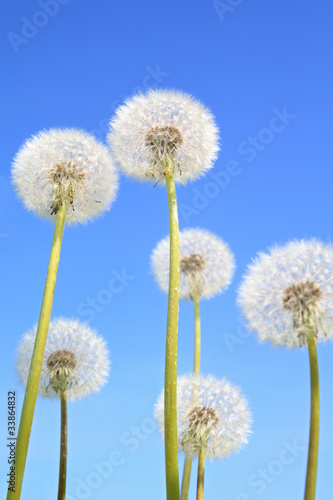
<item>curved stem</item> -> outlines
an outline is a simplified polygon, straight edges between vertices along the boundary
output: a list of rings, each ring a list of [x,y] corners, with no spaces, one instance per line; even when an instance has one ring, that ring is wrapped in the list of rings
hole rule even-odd
[[[198,465],[197,489],[197,493],[196,500],[203,500],[204,498],[204,480],[205,460],[205,448],[201,448],[199,452]]]
[[[66,486],[67,464],[67,396],[65,391],[61,391],[60,399],[61,401],[61,428],[60,451],[60,458],[59,477],[58,496],[58,500],[65,500],[66,496]]]
[[[194,368],[193,370],[195,374],[199,373],[200,369],[200,361],[201,339],[200,311],[199,306],[199,295],[195,294],[193,297],[194,311],[194,328],[195,332],[194,341]],[[192,455],[187,455],[185,459],[183,474],[181,492],[181,500],[187,500],[188,498],[190,480],[192,463]]]
[[[199,299],[199,295],[195,294],[193,297],[194,310],[195,330],[194,354],[194,374],[198,374],[200,370],[200,360],[201,338],[201,331],[200,318]]]
[[[51,313],[55,286],[58,267],[66,213],[66,205],[64,204],[59,209],[57,214],[50,256],[47,275],[35,342],[25,394],[22,409],[16,445],[16,465],[15,492],[8,491],[7,496],[7,500],[16,500],[20,499],[23,478],[30,436],[39,383],[47,335]]]
[[[176,195],[174,177],[172,171],[166,169],[166,183],[168,196],[169,210],[170,234],[170,256],[168,310],[167,319],[165,370],[164,403],[164,423],[165,445],[166,487],[167,493],[167,500],[179,500],[178,446],[177,425],[177,348],[178,326],[179,296],[179,232],[177,202]]]
[[[311,410],[310,425],[309,442],[308,455],[307,470],[304,500],[315,500],[318,457],[319,439],[320,402],[319,387],[319,378],[316,342],[314,334],[309,334],[308,339],[309,359],[310,365],[311,387]]]

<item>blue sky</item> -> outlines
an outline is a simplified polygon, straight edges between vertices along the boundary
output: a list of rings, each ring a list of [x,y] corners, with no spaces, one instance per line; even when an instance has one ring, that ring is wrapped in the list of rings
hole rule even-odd
[[[332,140],[332,4],[327,0],[323,2],[275,0],[175,1],[100,1],[68,0],[32,1],[14,0],[1,3],[2,103],[0,201],[1,309],[3,346],[1,352],[1,490],[5,496],[7,391],[16,390],[19,407],[25,395],[15,373],[15,351],[21,336],[38,320],[53,227],[25,210],[10,185],[10,164],[21,143],[40,130],[52,127],[76,127],[90,131],[104,141],[107,124],[117,106],[136,91],[161,87],[178,89],[192,94],[212,110],[219,126],[222,148],[213,170],[206,177],[178,189],[180,228],[199,227],[215,232],[229,244],[236,257],[237,269],[233,283],[224,294],[202,303],[202,373],[228,378],[248,396],[254,419],[253,434],[245,450],[227,460],[206,464],[206,500],[274,500],[302,498],[306,465],[309,407],[309,371],[306,351],[277,350],[259,343],[244,328],[236,302],[236,291],[246,266],[257,252],[293,239],[317,237],[326,242],[332,241],[332,155],[327,146]],[[152,407],[163,385],[165,327],[167,299],[154,282],[149,262],[153,247],[169,232],[166,189],[122,178],[118,196],[110,212],[94,222],[65,230],[52,316],[77,317],[88,323],[106,338],[113,357],[109,384],[99,393],[69,405],[68,500],[136,499],[153,500],[165,497],[163,444],[152,418]],[[54,500],[58,479],[59,403],[38,399],[21,500]],[[321,433],[317,497],[321,500],[332,499],[333,420],[332,343],[318,348],[321,384]],[[179,374],[189,372],[192,367],[193,304],[181,302],[179,333]],[[101,305],[102,291],[116,274],[122,275],[122,291]],[[96,298],[99,312],[87,305],[88,298]],[[192,480],[191,495],[196,491]]]

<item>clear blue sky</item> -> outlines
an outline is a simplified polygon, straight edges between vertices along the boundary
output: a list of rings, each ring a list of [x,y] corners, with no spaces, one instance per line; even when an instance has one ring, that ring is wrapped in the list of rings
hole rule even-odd
[[[6,425],[7,390],[16,389],[20,407],[24,393],[15,375],[15,350],[21,337],[38,319],[53,229],[52,225],[27,212],[14,194],[9,180],[11,160],[25,139],[45,127],[75,127],[92,131],[104,141],[107,123],[117,105],[134,92],[150,87],[175,88],[192,94],[213,110],[220,130],[222,148],[214,170],[201,180],[178,189],[181,228],[198,227],[210,230],[228,242],[236,258],[237,270],[233,283],[224,294],[202,304],[202,372],[226,378],[240,386],[250,402],[254,418],[254,432],[246,449],[230,459],[206,465],[206,500],[264,500],[299,499],[303,497],[309,413],[309,371],[306,351],[273,350],[269,345],[261,345],[243,329],[235,293],[247,264],[259,251],[294,238],[316,237],[332,242],[333,212],[332,137],[332,4],[327,0],[317,3],[301,0],[226,0],[215,7],[213,1],[160,1],[10,0],[1,3],[1,136],[0,225],[2,347],[1,352],[1,495],[5,495],[5,476],[7,472]],[[165,499],[163,443],[152,421],[152,407],[163,385],[164,348],[167,298],[155,285],[148,261],[157,242],[168,233],[167,197],[164,189],[122,178],[118,197],[110,212],[92,223],[65,231],[52,316],[78,317],[87,322],[106,338],[113,357],[110,381],[100,393],[69,405],[68,500],[130,499],[147,500]],[[59,403],[38,399],[21,500],[54,500],[57,490],[59,438]],[[319,347],[322,411],[318,487],[318,500],[332,500],[333,421],[332,344]],[[181,303],[179,337],[179,374],[192,370],[192,303]],[[103,292],[115,272],[128,274],[120,293],[105,301]],[[95,471],[97,466],[112,459],[114,467],[105,471],[105,478]],[[87,304],[88,298],[96,298],[100,311],[93,311]],[[293,445],[293,455],[285,449]]]

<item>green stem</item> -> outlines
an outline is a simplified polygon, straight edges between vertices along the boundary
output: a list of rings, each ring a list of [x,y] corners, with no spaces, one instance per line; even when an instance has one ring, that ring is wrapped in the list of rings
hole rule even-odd
[[[164,402],[165,454],[166,482],[167,500],[179,500],[178,446],[177,425],[177,348],[178,326],[179,296],[179,232],[177,202],[173,172],[167,169],[165,173],[168,197],[169,209],[170,233],[170,256],[168,310],[167,321],[165,370]]]
[[[198,374],[200,370],[200,361],[201,339],[200,313],[199,304],[199,295],[195,294],[193,297],[194,311],[194,328],[195,332],[194,347],[194,373]],[[181,492],[181,500],[187,500],[188,498],[190,480],[192,463],[192,455],[187,455],[185,459],[183,474]]]
[[[32,424],[38,389],[47,335],[51,313],[60,253],[66,213],[66,205],[64,204],[59,209],[57,214],[51,251],[43,298],[35,342],[25,394],[22,409],[16,445],[15,493],[8,490],[7,496],[7,500],[19,500],[21,495],[21,490]]]
[[[198,465],[197,489],[197,493],[196,500],[203,500],[204,498],[204,480],[205,460],[205,448],[201,448],[199,452]]]
[[[187,500],[188,498],[189,489],[191,472],[192,462],[192,456],[190,455],[186,455],[183,472],[182,482],[181,493],[181,500]]]
[[[60,451],[60,458],[59,477],[58,496],[58,500],[65,500],[66,496],[66,486],[67,464],[67,398],[66,391],[61,391],[61,397],[60,395],[61,405],[61,428]]]
[[[200,370],[200,361],[201,339],[201,329],[200,320],[199,299],[199,295],[195,294],[193,297],[194,310],[195,330],[194,354],[194,374],[198,374]]]
[[[319,378],[316,342],[314,334],[309,334],[308,339],[309,359],[310,365],[311,387],[311,407],[310,428],[309,439],[308,458],[304,500],[315,500],[318,457],[319,439],[320,402],[319,389]]]

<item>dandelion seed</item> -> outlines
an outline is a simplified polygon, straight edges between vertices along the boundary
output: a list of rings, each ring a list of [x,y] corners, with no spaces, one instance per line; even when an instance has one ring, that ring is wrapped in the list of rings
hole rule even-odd
[[[113,155],[126,175],[135,177],[140,180],[147,180],[164,183],[165,168],[172,169],[175,181],[184,184],[189,180],[195,179],[211,168],[217,155],[218,147],[218,131],[212,114],[200,103],[187,94],[171,90],[149,90],[146,95],[139,94],[128,100],[124,105],[119,107],[110,124],[111,129],[108,138]]]
[[[187,455],[196,455],[203,447],[206,456],[212,459],[224,458],[241,449],[246,443],[250,433],[251,419],[247,401],[241,394],[239,388],[228,383],[225,379],[219,380],[211,376],[204,377],[198,374],[192,374],[179,377],[177,385],[177,398],[178,414],[177,421],[179,449]],[[155,417],[163,435],[164,419],[163,412],[164,396],[162,392],[155,406]]]
[[[38,391],[38,395],[45,398],[60,398],[61,391],[66,391],[68,400],[73,400],[81,398],[92,392],[98,391],[106,382],[110,369],[109,354],[104,340],[85,324],[73,319],[58,318],[50,322],[49,329],[43,361],[41,376]],[[18,349],[17,369],[22,385],[26,384],[28,377],[30,364],[36,336],[36,326],[30,331],[26,333]]]
[[[314,331],[317,342],[323,342],[333,337],[333,247],[329,244],[324,244],[314,239],[309,241],[294,241],[282,247],[277,246],[271,249],[268,254],[261,253],[254,263],[250,265],[239,290],[239,302],[245,314],[249,327],[257,332],[261,342],[270,340],[274,346],[300,347],[305,344],[309,331]]]
[[[207,231],[199,229],[188,229],[180,232],[180,252],[179,256],[180,268],[180,298],[185,300],[190,299],[197,295],[201,298],[211,298],[226,289],[232,279],[235,267],[234,258],[227,244],[223,242],[220,238]],[[163,291],[168,292],[169,280],[169,236],[161,240],[153,252],[151,260],[152,268],[156,279],[160,287]]]
[[[109,208],[115,198],[118,185],[118,179],[114,164],[107,148],[96,140],[93,136],[83,131],[74,129],[51,129],[39,133],[28,140],[21,148],[14,159],[12,173],[13,182],[17,192],[27,209],[35,211],[38,216],[53,220],[59,209],[63,204],[67,205],[66,221],[68,225],[79,222],[83,223],[97,216]]]

